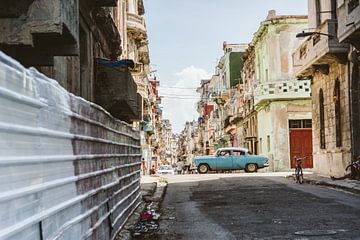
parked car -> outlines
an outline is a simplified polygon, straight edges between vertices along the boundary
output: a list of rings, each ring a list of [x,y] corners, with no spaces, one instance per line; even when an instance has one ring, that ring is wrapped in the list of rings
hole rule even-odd
[[[160,175],[171,174],[169,175],[174,175],[175,172],[172,166],[170,165],[161,165],[157,168],[156,173],[156,174]]]
[[[196,156],[194,159],[194,163],[197,168],[199,173],[204,174],[211,170],[215,171],[224,170],[244,170],[247,172],[255,172],[259,169],[269,166],[268,158],[264,156],[254,155],[251,154],[248,149],[244,148],[220,148],[213,155],[203,156]]]

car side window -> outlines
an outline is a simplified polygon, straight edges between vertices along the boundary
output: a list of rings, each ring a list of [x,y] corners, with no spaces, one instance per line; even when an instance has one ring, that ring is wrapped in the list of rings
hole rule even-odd
[[[230,151],[225,150],[227,151],[222,151],[218,154],[221,156],[230,156],[230,154],[231,156]]]
[[[245,155],[245,152],[243,151],[238,150],[234,150],[233,152],[234,156],[240,156]]]

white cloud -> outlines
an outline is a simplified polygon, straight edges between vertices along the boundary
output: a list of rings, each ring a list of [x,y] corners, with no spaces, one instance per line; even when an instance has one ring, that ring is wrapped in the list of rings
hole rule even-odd
[[[201,80],[210,78],[210,74],[206,72],[206,70],[192,66],[190,66],[183,69],[179,72],[174,75],[177,79],[176,84],[172,86],[162,85],[160,80],[159,94],[162,96],[169,96],[162,98],[163,116],[164,119],[169,119],[172,124],[174,133],[179,133],[183,128],[186,121],[192,121],[193,119],[197,119],[198,115],[196,108],[196,103],[198,100],[199,96],[196,92],[196,88],[200,86]]]

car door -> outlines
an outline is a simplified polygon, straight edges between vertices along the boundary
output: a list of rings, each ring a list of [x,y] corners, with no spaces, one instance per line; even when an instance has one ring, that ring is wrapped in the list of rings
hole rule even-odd
[[[236,170],[244,169],[247,161],[246,157],[246,153],[244,151],[238,150],[233,150],[233,169]]]
[[[222,150],[221,152],[220,150],[218,157],[217,156],[216,166],[216,170],[229,170],[233,169],[233,160],[232,151],[230,150]]]

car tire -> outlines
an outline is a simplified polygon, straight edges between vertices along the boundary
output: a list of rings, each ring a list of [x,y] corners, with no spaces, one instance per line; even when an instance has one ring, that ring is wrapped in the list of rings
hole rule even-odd
[[[250,163],[246,165],[245,171],[251,173],[257,172],[258,167],[257,166],[257,165],[253,163]]]
[[[201,164],[197,167],[199,168],[197,169],[200,174],[206,174],[209,170],[209,166],[206,164]]]

